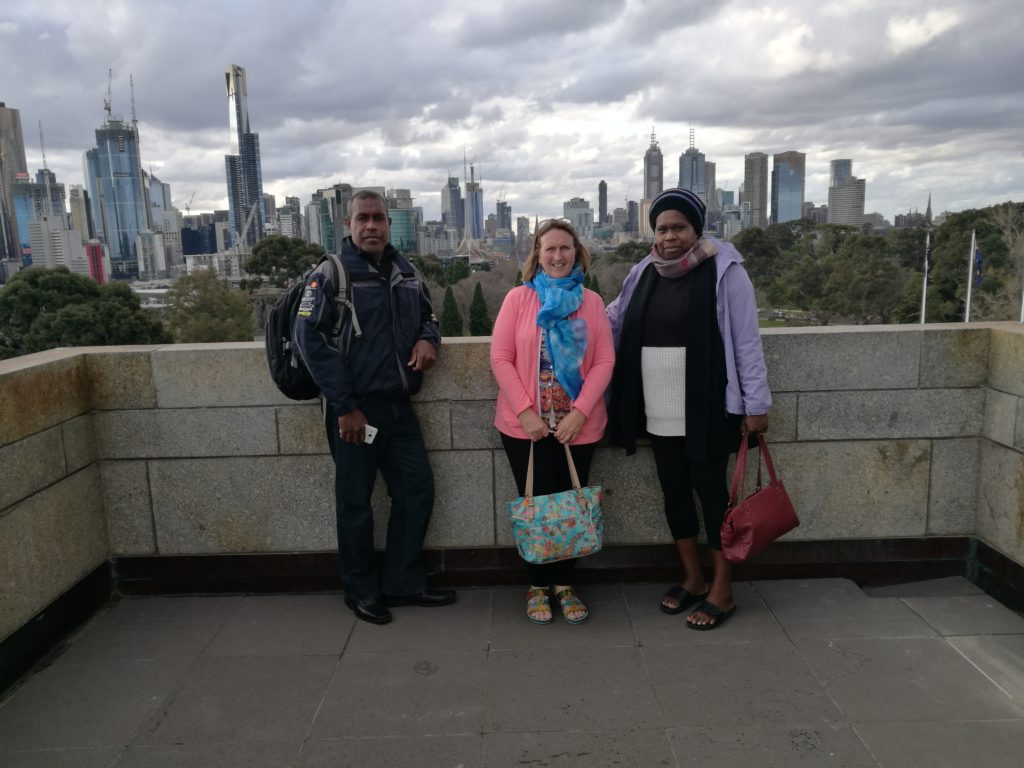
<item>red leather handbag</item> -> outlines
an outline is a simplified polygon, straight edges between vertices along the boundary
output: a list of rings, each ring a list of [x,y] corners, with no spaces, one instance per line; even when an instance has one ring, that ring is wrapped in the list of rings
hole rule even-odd
[[[759,452],[767,468],[770,480],[767,487],[762,487],[760,457],[758,461],[756,489],[749,497],[745,497],[745,480],[748,450],[748,440],[744,437],[738,454],[731,482],[729,506],[721,527],[721,541],[723,556],[731,562],[742,562],[762,551],[773,541],[799,525],[799,521],[792,503],[781,481],[777,478],[764,436],[758,435]]]

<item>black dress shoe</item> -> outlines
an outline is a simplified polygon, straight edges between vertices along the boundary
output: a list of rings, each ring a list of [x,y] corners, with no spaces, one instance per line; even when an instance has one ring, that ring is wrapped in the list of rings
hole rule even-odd
[[[380,625],[391,622],[393,617],[387,607],[376,597],[364,600],[357,600],[353,598],[345,597],[345,605],[352,610],[356,617],[367,622]]]
[[[437,607],[451,604],[456,601],[456,590],[445,588],[428,588],[421,592],[408,595],[383,595],[384,604],[391,607],[412,605],[424,607]]]

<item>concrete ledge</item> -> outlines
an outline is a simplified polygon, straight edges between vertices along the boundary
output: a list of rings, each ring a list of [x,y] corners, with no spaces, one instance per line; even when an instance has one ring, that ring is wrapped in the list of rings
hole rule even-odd
[[[0,362],[0,446],[9,444],[89,412],[91,408],[90,384],[83,356],[76,350],[54,350]]]
[[[128,459],[132,458],[271,455],[277,452],[274,410],[269,408],[206,409],[162,410],[97,412],[94,416],[99,455],[103,459]]]
[[[829,393],[805,393],[800,396],[797,436],[803,441],[896,438],[934,438],[976,436],[981,432],[984,419],[985,395],[981,389],[960,389],[926,390],[919,389],[904,391],[894,390],[884,391]]]

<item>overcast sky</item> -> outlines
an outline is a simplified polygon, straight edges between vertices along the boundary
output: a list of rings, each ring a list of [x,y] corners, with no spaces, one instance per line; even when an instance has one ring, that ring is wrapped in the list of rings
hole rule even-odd
[[[260,135],[264,191],[307,201],[314,190],[334,183],[409,188],[428,218],[440,217],[440,191],[448,174],[461,176],[464,149],[483,180],[486,214],[501,193],[515,215],[561,216],[563,200],[585,196],[596,210],[598,181],[607,180],[610,209],[642,196],[642,161],[653,126],[665,158],[665,185],[674,185],[693,121],[697,146],[717,167],[718,187],[739,190],[745,153],[796,150],[807,153],[806,201],[826,203],[829,160],[851,157],[855,175],[867,178],[867,210],[892,215],[924,207],[931,191],[935,213],[1024,199],[1024,15],[1019,0],[779,0],[773,2],[685,0],[406,0],[307,0],[224,2],[217,0],[29,0],[0,8],[0,101],[20,110],[30,171],[41,166],[37,123],[43,122],[48,165],[65,184],[83,184],[81,153],[95,143],[94,131],[102,122],[108,68],[113,70],[113,111],[130,118],[129,74],[133,75],[144,165],[171,186],[175,203],[182,209],[194,190],[193,212],[227,207],[223,159],[229,140],[224,68],[233,63],[247,68],[250,124]]]

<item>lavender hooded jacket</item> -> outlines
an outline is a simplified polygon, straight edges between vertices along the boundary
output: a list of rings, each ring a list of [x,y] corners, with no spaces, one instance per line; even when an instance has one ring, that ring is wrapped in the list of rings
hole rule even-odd
[[[742,264],[743,258],[731,243],[708,237],[718,249],[715,258],[717,273],[716,287],[718,324],[724,344],[727,376],[726,395],[726,411],[740,415],[762,415],[768,412],[772,403],[760,334],[753,286]],[[624,281],[619,296],[607,306],[606,311],[610,322],[617,352],[623,320],[641,274],[651,262],[650,254],[631,269]]]

